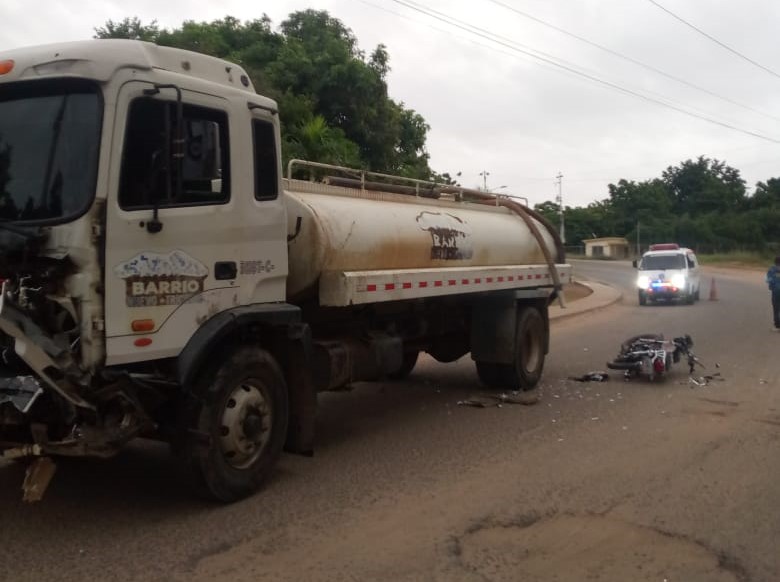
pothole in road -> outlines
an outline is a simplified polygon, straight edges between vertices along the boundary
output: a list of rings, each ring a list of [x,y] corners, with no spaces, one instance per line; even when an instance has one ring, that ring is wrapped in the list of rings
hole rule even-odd
[[[488,524],[476,527],[459,540],[455,552],[462,568],[477,577],[494,581],[555,582],[583,581],[604,582],[646,581],[725,582],[744,582],[748,578],[740,564],[726,556],[717,554],[696,542],[657,530],[601,516],[559,515],[539,520],[522,520],[513,524]]]

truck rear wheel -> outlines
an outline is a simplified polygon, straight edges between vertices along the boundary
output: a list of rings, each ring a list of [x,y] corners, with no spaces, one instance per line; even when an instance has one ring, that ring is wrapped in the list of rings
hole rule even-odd
[[[271,472],[282,451],[288,424],[288,396],[283,374],[273,357],[260,347],[244,346],[234,349],[215,370],[205,375],[195,390],[193,404],[188,412],[185,424],[188,434],[185,458],[198,487],[207,497],[224,502],[231,502],[247,496],[256,491]]]
[[[477,361],[476,364],[477,373],[480,380],[486,387],[493,388],[500,388],[505,385],[504,381],[508,378],[508,374],[511,373],[511,369],[507,370],[502,370],[502,368],[511,368],[507,365],[490,362]]]
[[[419,351],[414,351],[404,352],[401,368],[387,375],[392,380],[402,380],[409,376],[416,365],[419,355]]]
[[[544,366],[547,331],[543,317],[540,311],[534,307],[527,307],[519,311],[516,329],[516,351],[514,363],[510,364],[476,361],[477,371],[480,379],[487,387],[514,390],[529,390],[534,389],[541,378]]]
[[[534,388],[541,378],[545,360],[545,349],[547,338],[547,330],[543,316],[537,308],[527,307],[518,315],[517,334],[517,355],[514,368],[518,387],[523,390],[530,390]]]

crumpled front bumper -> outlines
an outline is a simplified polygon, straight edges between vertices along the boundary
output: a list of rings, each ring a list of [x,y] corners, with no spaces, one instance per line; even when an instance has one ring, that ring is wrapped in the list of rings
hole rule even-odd
[[[3,282],[0,292],[0,333],[12,338],[15,352],[27,365],[40,381],[39,387],[54,391],[75,406],[94,410],[93,405],[82,398],[76,387],[64,380],[58,381],[54,377],[63,378],[66,374],[66,366],[60,364],[56,359],[71,358],[69,354],[60,349],[60,357],[54,354],[59,350],[55,344],[24,312],[9,301],[6,292],[7,282]],[[19,385],[30,387],[30,380],[21,380]],[[9,389],[18,390],[18,385]]]
[[[31,408],[40,395],[43,393],[43,389],[39,381],[32,376],[28,376],[4,377],[0,377],[0,407],[5,403],[10,403],[21,413],[26,414]]]

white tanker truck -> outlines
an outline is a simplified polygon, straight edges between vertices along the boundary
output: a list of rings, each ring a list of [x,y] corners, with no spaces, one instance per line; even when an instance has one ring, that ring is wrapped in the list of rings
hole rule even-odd
[[[317,393],[359,381],[405,377],[422,351],[445,363],[470,353],[482,383],[494,388],[531,389],[538,383],[549,346],[548,306],[572,275],[554,229],[533,211],[508,198],[465,189],[293,160],[282,177],[277,104],[256,94],[245,71],[232,63],[189,52],[135,41],[101,40],[19,49],[0,55],[0,449],[5,458],[29,462],[25,490],[31,500],[40,495],[53,474],[53,456],[113,456],[130,440],[141,436],[167,441],[192,472],[195,484],[215,499],[231,502],[255,491],[283,451],[311,452]]]

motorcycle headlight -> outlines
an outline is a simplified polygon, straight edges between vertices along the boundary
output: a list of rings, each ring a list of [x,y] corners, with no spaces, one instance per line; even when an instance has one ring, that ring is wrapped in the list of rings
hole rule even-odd
[[[680,274],[676,274],[671,277],[671,281],[672,285],[678,288],[684,288],[686,283],[685,275]]]
[[[650,286],[650,279],[649,277],[644,275],[640,275],[637,279],[637,286],[640,288],[645,289]]]

